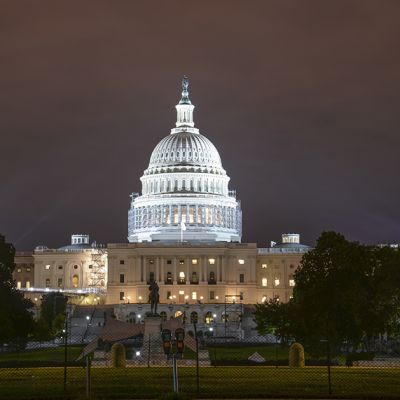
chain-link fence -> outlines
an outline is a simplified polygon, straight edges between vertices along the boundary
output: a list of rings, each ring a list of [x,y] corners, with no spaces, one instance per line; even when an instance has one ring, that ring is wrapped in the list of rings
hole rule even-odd
[[[97,315],[95,310],[91,315],[75,315],[69,319],[63,336],[51,341],[2,346],[0,356],[0,398],[53,398],[57,397],[88,398],[126,397],[133,398],[158,398],[174,390],[172,361],[176,357],[177,371],[176,389],[188,397],[216,398],[237,397],[289,397],[294,398],[317,397],[368,397],[373,398],[400,397],[400,357],[382,352],[368,353],[343,353],[332,357],[328,354],[317,357],[306,351],[303,358],[300,348],[294,356],[289,357],[289,347],[269,342],[260,336],[249,340],[198,334],[199,329],[178,319],[163,322],[159,317],[146,318],[144,324],[129,324],[111,319],[105,323],[104,315]],[[185,334],[183,355],[179,354],[179,347],[174,340],[176,329],[184,328]],[[166,355],[161,330],[170,330],[172,339],[169,356]]]

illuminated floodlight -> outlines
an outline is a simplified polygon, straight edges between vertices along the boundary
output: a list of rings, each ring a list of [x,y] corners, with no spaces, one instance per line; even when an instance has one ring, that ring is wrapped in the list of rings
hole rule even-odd
[[[136,353],[135,353],[138,358],[141,354],[141,352],[140,351],[136,351]]]

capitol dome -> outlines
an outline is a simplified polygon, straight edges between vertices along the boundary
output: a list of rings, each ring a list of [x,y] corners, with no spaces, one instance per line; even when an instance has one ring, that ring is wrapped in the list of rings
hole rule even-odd
[[[177,113],[176,127],[156,145],[151,155],[149,165],[141,178],[142,186],[142,194],[133,193],[128,218],[128,241],[133,242],[152,241],[157,240],[166,241],[170,240],[241,241],[241,208],[234,191],[228,189],[229,180],[216,147],[194,127],[193,116],[194,107],[189,98],[187,77],[182,80],[182,98],[176,107]]]
[[[209,139],[199,133],[195,133],[182,131],[168,136],[161,140],[152,153],[148,169],[148,173],[164,168],[179,166],[187,166],[202,167],[210,171],[214,170],[224,174],[220,157],[218,151]]]

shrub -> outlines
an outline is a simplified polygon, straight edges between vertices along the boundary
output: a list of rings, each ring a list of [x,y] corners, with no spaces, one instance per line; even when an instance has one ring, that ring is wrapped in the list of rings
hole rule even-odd
[[[121,368],[125,368],[126,366],[126,354],[124,345],[120,343],[116,343],[112,345],[111,350],[111,361],[112,367]]]
[[[289,367],[304,367],[305,365],[305,361],[304,350],[303,346],[299,343],[294,343],[290,346],[289,353]]]
[[[375,355],[375,353],[373,352],[351,352],[353,353],[348,353],[346,357],[346,365],[348,366],[352,366],[354,361],[362,361],[360,360],[366,361],[370,361],[374,359]]]

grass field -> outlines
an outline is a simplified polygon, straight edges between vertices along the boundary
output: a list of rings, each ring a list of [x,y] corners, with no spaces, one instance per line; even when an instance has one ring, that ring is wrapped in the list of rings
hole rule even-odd
[[[277,346],[248,345],[248,346],[235,347],[215,346],[210,346],[209,348],[210,360],[246,360],[255,352],[257,352],[267,360],[281,360],[288,359],[289,349],[285,347]]]
[[[25,350],[21,352],[0,353],[0,362],[3,361],[57,361],[61,362],[64,361],[64,346],[47,348],[42,348],[31,350]],[[81,354],[82,348],[81,346],[68,346],[67,356],[69,361],[74,361]]]
[[[291,369],[287,367],[204,367],[200,369],[200,393],[196,394],[196,369],[191,367],[180,367],[179,372],[179,390],[188,397],[200,397],[207,398],[224,397],[239,398],[276,397],[319,398],[328,396],[327,369],[322,367],[308,367],[300,369]],[[63,368],[0,369],[0,399],[28,399],[84,398],[85,390],[85,368],[68,368],[68,391],[63,393]],[[92,368],[92,399],[116,398],[157,398],[166,393],[171,391],[172,381],[170,368],[153,367],[155,368],[128,368],[124,369],[102,368]],[[359,368],[333,367],[332,372],[332,391],[334,397],[351,398],[400,398],[400,369],[388,368]]]

